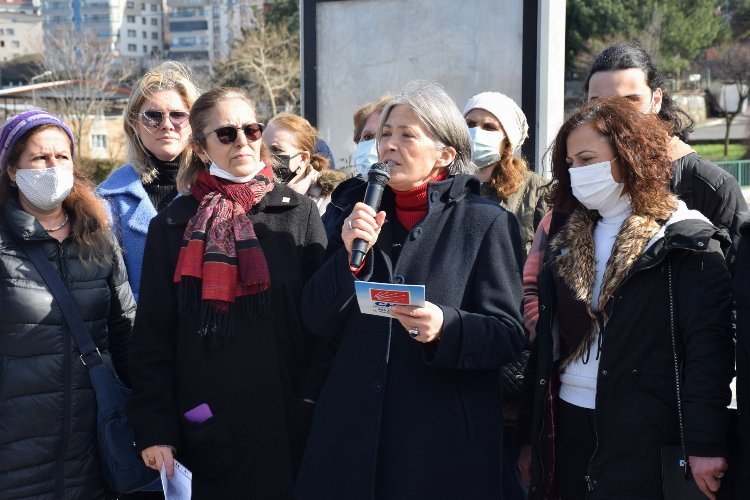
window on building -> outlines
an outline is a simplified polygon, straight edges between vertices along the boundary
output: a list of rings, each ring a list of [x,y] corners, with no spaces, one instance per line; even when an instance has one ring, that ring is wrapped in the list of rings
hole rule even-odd
[[[148,35],[146,31],[142,31],[142,38],[146,40]]]
[[[194,21],[174,22],[170,23],[170,31],[173,32],[198,31],[208,29],[208,24],[205,20],[203,21]]]
[[[136,30],[129,30],[131,29],[127,30],[127,36],[130,38],[134,38],[138,35],[136,35]]]
[[[134,9],[135,8],[134,1],[127,1],[126,4],[126,8],[130,9]]]
[[[135,16],[133,15],[127,15],[126,17],[126,21],[129,23],[135,23]]]
[[[15,32],[14,28],[7,28],[6,30],[6,34],[12,36],[16,35],[15,34]]]
[[[20,48],[20,42],[17,40],[12,40],[11,43],[11,47],[14,48]]]
[[[4,35],[4,29],[2,28],[0,28],[0,35]]]
[[[128,46],[127,47],[129,52],[136,52],[137,50],[137,46],[134,44],[128,44]]]
[[[158,26],[159,22],[158,18],[152,18],[151,21],[151,25],[154,26]]]
[[[108,145],[108,138],[106,134],[91,134],[90,139],[92,149],[106,149]]]
[[[152,32],[151,35],[152,40],[158,40],[158,33],[156,32]]]
[[[156,4],[151,4],[151,6],[150,7],[152,12],[157,12],[158,10],[158,5]]]
[[[5,41],[1,41],[0,39],[0,47],[5,47]]]
[[[144,54],[148,53],[148,49],[146,45],[144,45],[142,46],[143,50],[143,54]]]
[[[146,17],[141,17],[142,21],[142,25],[146,25]]]
[[[146,9],[146,5],[145,3],[141,3],[141,11],[145,11]]]

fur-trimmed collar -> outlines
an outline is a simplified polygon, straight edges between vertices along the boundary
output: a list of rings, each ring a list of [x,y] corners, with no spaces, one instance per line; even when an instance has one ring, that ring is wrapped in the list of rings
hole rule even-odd
[[[598,331],[598,317],[591,307],[594,299],[592,295],[596,272],[596,267],[593,231],[599,217],[598,212],[580,208],[571,214],[566,224],[550,243],[553,258],[552,270],[569,288],[575,300],[583,303],[590,319],[590,328],[580,336],[577,332],[567,332],[582,341],[571,343],[571,352],[562,362],[562,368],[587,352]],[[629,215],[623,223],[617,235],[609,258],[606,265],[598,301],[600,318],[606,323],[606,306],[613,296],[615,291],[641,256],[652,237],[657,234],[670,214],[666,212],[661,220],[636,214]]]

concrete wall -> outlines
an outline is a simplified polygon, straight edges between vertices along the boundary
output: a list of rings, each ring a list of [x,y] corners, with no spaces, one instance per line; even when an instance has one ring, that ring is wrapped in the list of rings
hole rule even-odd
[[[521,104],[521,92],[523,0],[342,0],[317,3],[316,18],[317,35],[318,125],[321,135],[329,144],[335,156],[337,167],[346,165],[354,151],[352,116],[358,106],[388,91],[396,93],[410,80],[417,78],[431,79],[441,84],[454,99],[460,110],[469,98],[479,92],[489,90],[501,91]]]

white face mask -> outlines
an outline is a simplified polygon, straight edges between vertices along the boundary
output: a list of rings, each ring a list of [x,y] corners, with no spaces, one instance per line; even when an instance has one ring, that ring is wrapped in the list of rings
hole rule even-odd
[[[53,167],[42,169],[16,169],[16,183],[20,191],[30,203],[41,210],[51,210],[61,205],[72,189],[74,182],[73,168],[69,167]]]
[[[216,177],[228,180],[234,183],[245,183],[253,179],[265,166],[264,162],[260,161],[255,169],[250,173],[244,176],[236,176],[218,166],[213,160],[209,168],[209,173]]]
[[[476,127],[469,128],[472,145],[472,159],[478,168],[482,168],[487,166],[500,160],[501,156],[499,152],[501,142],[506,135],[501,131],[489,131]]]
[[[378,162],[378,153],[375,139],[365,141],[361,141],[357,146],[354,160],[357,171],[359,174],[366,178],[370,169],[373,164]]]
[[[611,160],[585,166],[568,169],[573,194],[588,210],[596,210],[602,213],[612,209],[617,204],[624,189],[624,183],[619,183],[612,177]]]

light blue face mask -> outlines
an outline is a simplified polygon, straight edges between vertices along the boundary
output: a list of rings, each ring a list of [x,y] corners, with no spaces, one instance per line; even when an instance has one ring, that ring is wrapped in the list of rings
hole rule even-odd
[[[473,127],[469,129],[472,146],[472,159],[478,168],[483,168],[500,160],[501,156],[499,152],[501,142],[505,136],[502,131],[487,131],[477,127]]]
[[[357,144],[356,152],[354,159],[357,172],[361,175],[366,178],[371,166],[378,161],[378,153],[375,139],[370,139],[372,140],[362,141]]]

